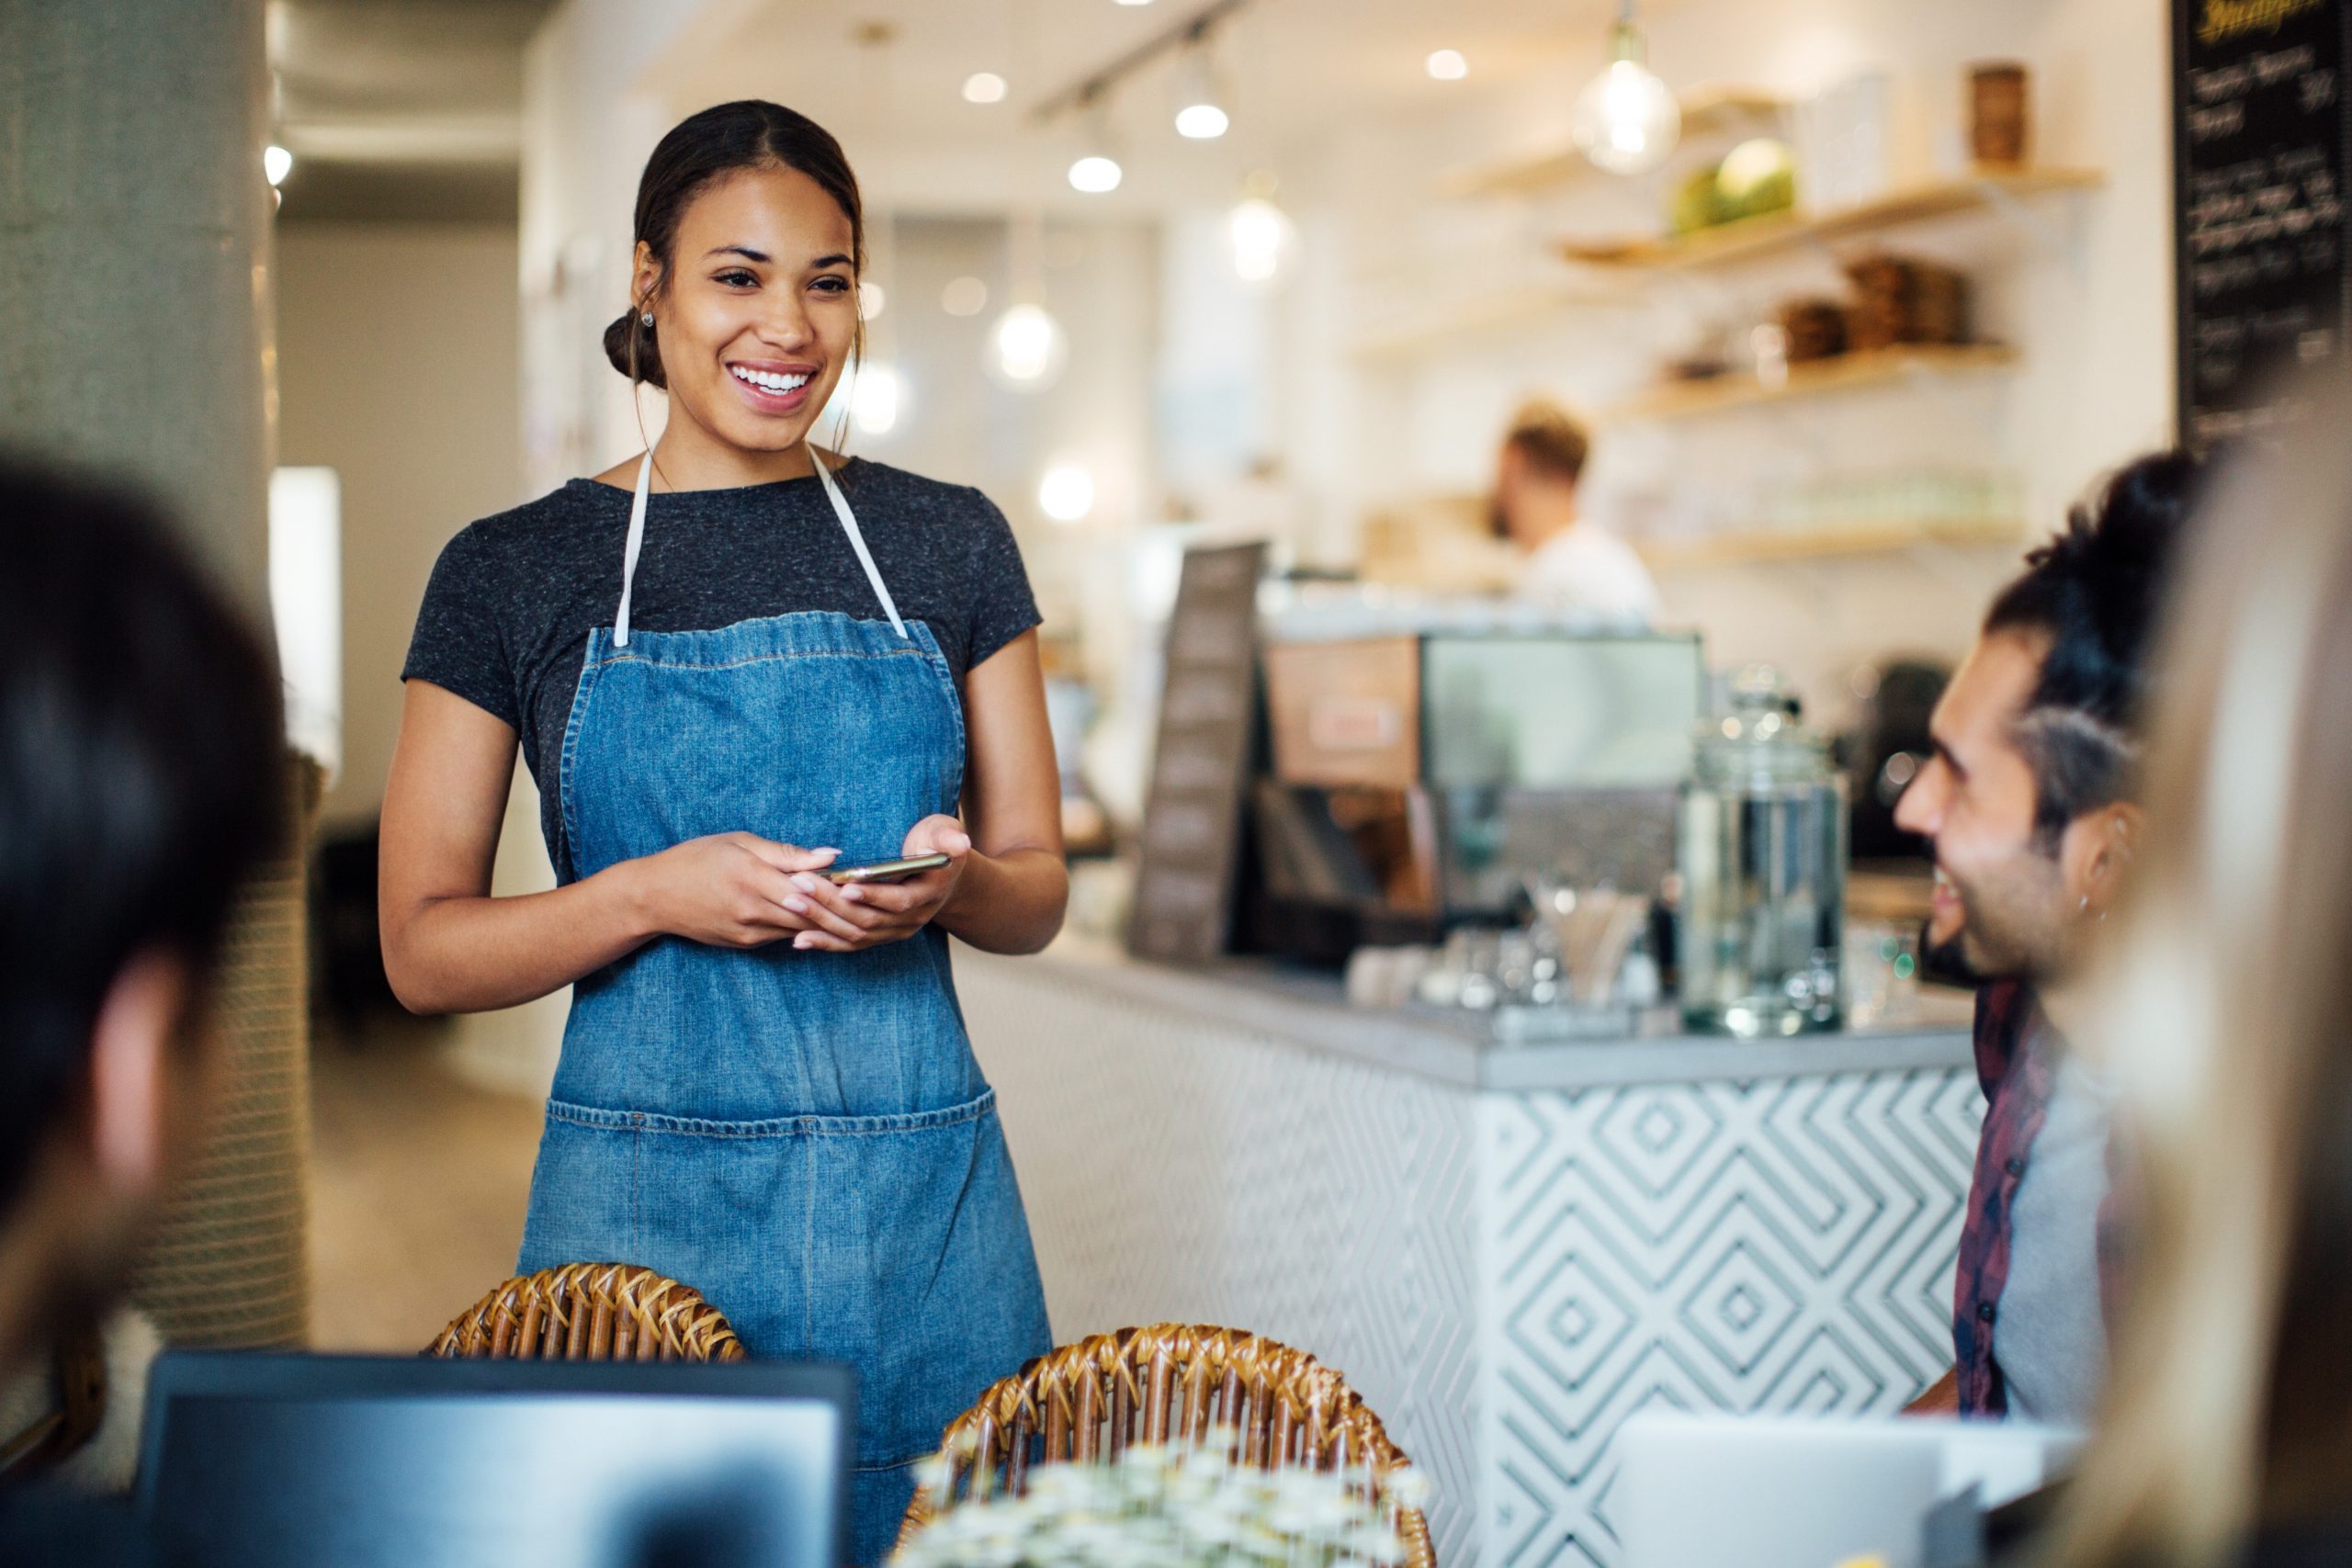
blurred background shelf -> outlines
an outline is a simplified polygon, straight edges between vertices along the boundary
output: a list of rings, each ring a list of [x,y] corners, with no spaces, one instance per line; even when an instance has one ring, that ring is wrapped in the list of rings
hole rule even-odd
[[[2011,545],[2022,539],[2025,528],[2019,518],[1994,517],[1934,521],[1860,522],[1804,528],[1732,530],[1684,540],[1634,540],[1635,549],[1653,569],[1667,570],[1746,565],[1762,562],[1881,554],[1925,547]]]
[[[2035,196],[2095,187],[2104,182],[2104,174],[2089,169],[2050,168],[2017,170],[1981,169],[1961,177],[1899,191],[1867,204],[1823,213],[1794,211],[1758,216],[1678,236],[1644,236],[1561,243],[1559,252],[1571,261],[1601,267],[1665,269],[1713,267],[1838,241],[1867,237],[1935,219],[1986,209],[1997,209]]]
[[[1409,359],[1433,352],[1452,350],[1475,338],[1555,324],[1563,314],[1575,310],[1626,309],[1639,302],[1636,295],[1621,287],[1566,280],[1504,286],[1467,292],[1467,297],[1438,309],[1396,312],[1358,331],[1349,344],[1354,358],[1368,361]]]
[[[1532,195],[1580,180],[1618,178],[1594,167],[1571,141],[1564,137],[1515,154],[1461,166],[1448,172],[1440,181],[1438,194],[1446,198]],[[1694,141],[1715,134],[1747,130],[1757,134],[1771,128],[1791,106],[1787,100],[1758,89],[1717,86],[1696,88],[1679,95],[1683,139]]]
[[[1770,383],[1750,373],[1732,372],[1711,378],[1663,382],[1604,408],[1600,414],[1606,421],[1672,420],[1744,406],[1828,395],[1911,378],[1981,372],[2007,368],[2018,363],[2018,350],[2005,344],[1907,344],[1883,349],[1860,351],[1789,366],[1784,379]]]

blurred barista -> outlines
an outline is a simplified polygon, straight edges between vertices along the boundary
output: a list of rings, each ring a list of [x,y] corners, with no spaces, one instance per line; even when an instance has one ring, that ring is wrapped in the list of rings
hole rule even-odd
[[[1577,487],[1590,447],[1586,431],[1558,405],[1538,400],[1526,404],[1516,415],[1500,450],[1492,515],[1496,533],[1521,550],[1527,563],[1517,586],[1518,595],[1553,607],[1649,622],[1659,615],[1657,586],[1636,553],[1597,521],[1580,515]]]

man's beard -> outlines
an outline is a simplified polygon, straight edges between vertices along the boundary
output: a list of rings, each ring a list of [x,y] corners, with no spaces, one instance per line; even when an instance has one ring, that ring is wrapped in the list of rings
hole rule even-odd
[[[1963,924],[1948,939],[1940,942],[1930,942],[1928,933],[1932,928],[1932,920],[1923,921],[1920,930],[1921,972],[1923,977],[1962,987],[1973,988],[1983,984],[1984,978],[1969,961],[1965,939],[1966,928],[1963,915]]]
[[[1962,922],[1952,937],[1928,949],[1922,956],[1933,974],[1964,977],[1963,983],[1980,985],[1992,979],[2040,980],[2061,962],[2060,943],[2054,935],[2038,935],[2035,903],[2023,885],[2027,878],[2055,874],[2055,863],[2028,849],[2009,863],[2013,876],[1971,883],[1944,869],[1944,874],[1962,906]],[[1993,897],[1985,891],[1987,882],[2008,888],[2010,897]]]

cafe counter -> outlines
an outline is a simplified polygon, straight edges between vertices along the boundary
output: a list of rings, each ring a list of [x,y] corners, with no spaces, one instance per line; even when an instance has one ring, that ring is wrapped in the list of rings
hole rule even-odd
[[[1008,959],[956,949],[957,980],[977,1053],[994,1085],[1028,1205],[1057,1339],[1170,1319],[1250,1328],[1311,1351],[1345,1373],[1434,1485],[1430,1520],[1439,1560],[1452,1567],[1618,1561],[1610,1518],[1611,1443],[1624,1417],[1651,1404],[1742,1412],[1892,1412],[1950,1365],[1950,1282],[1981,1110],[1963,1013],[1946,1008],[1941,1024],[1753,1042],[1679,1034],[1507,1047],[1491,1043],[1475,1015],[1351,1009],[1335,979],[1239,961],[1181,971],[1068,942],[1038,957]]]

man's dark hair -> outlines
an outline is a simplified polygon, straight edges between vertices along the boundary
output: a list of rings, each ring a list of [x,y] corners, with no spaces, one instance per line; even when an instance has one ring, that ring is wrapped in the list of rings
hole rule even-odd
[[[1572,484],[1579,479],[1589,453],[1589,437],[1584,427],[1566,410],[1547,400],[1538,400],[1526,403],[1516,412],[1503,444],[1521,452],[1530,463],[1557,479]]]
[[[2169,451],[2140,457],[2114,473],[2090,500],[2071,508],[2066,526],[2052,541],[2028,554],[2028,570],[1997,596],[1983,630],[2039,632],[2050,643],[2038,681],[2017,727],[2017,739],[2037,778],[2036,839],[2051,853],[2069,823],[2083,814],[2132,796],[2150,679],[2149,656],[2165,604],[2170,572],[2197,501],[2203,473],[2199,462],[2186,452]]]
[[[283,823],[283,731],[275,660],[173,541],[155,512],[127,497],[0,458],[0,1210],[16,1201],[51,1128],[80,1107],[97,1012],[118,975],[137,953],[160,948],[208,966],[217,955],[232,896],[279,840]]]

